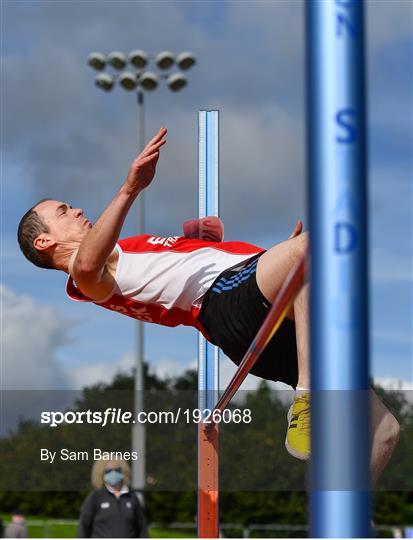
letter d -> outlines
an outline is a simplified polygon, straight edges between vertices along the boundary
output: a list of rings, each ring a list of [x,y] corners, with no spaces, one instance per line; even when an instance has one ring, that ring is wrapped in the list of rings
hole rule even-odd
[[[335,225],[334,248],[337,253],[348,253],[354,250],[357,244],[357,234],[356,230],[352,225],[348,223],[340,222]]]

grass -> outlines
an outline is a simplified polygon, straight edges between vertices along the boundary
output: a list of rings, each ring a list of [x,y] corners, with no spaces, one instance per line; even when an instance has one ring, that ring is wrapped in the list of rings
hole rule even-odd
[[[194,526],[194,530],[191,533],[181,529],[166,529],[150,528],[150,537],[153,538],[196,538],[196,529]]]
[[[62,520],[53,519],[46,516],[40,516],[26,515],[28,534],[29,538],[77,538],[77,523],[73,522],[76,520],[70,520],[66,523]],[[180,529],[170,529],[150,528],[150,538],[193,538],[197,535],[195,525],[193,531],[187,531]],[[0,517],[3,521],[4,527],[11,522],[10,514],[4,513],[0,513]]]
[[[62,522],[58,520],[51,519],[46,516],[40,516],[26,515],[27,527],[29,538],[49,538],[53,537],[58,538],[76,538],[77,534],[77,524],[72,520],[68,520],[68,523]],[[3,521],[4,527],[6,527],[11,520],[10,514],[0,513],[0,517]]]

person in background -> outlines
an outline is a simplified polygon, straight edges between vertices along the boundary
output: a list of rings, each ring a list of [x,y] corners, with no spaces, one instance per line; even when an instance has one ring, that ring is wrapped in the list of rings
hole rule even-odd
[[[10,524],[6,528],[4,534],[4,538],[28,538],[28,532],[25,523],[25,518],[24,513],[20,510],[15,510],[12,514],[12,520]]]
[[[123,460],[110,461],[97,460],[92,468],[91,481],[94,490],[86,498],[81,508],[79,520],[78,538],[146,538],[148,534],[143,509],[136,492],[130,490],[131,471],[127,462]]]

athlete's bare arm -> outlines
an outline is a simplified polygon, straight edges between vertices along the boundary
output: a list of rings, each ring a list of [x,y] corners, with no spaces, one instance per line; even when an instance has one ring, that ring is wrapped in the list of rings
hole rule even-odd
[[[73,265],[72,274],[83,293],[95,299],[103,298],[113,287],[113,279],[105,269],[106,263],[114,248],[118,239],[125,219],[132,204],[143,189],[150,185],[154,177],[161,147],[165,142],[166,128],[161,128],[132,163],[126,179],[118,192],[82,241]]]

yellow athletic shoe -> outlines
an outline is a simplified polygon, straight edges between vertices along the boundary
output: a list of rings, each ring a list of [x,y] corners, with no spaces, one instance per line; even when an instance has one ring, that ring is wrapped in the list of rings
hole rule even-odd
[[[311,426],[310,419],[310,392],[300,394],[296,394],[293,403],[290,408],[287,415],[288,423],[288,428],[285,443],[287,451],[293,456],[302,460],[308,460],[310,456],[310,430]]]

